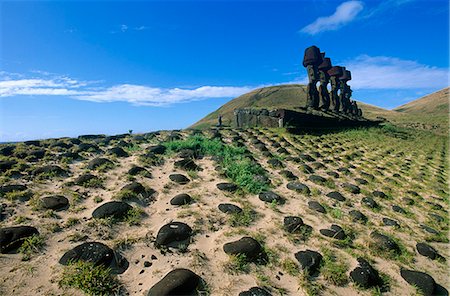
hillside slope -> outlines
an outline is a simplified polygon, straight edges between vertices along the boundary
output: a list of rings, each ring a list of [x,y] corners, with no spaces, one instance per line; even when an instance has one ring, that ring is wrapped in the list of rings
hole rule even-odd
[[[305,85],[295,84],[287,84],[261,88],[242,95],[232,100],[191,126],[191,128],[204,128],[216,124],[218,115],[222,115],[223,123],[229,126],[232,122],[234,117],[233,110],[237,108],[260,108],[275,109],[279,108],[294,109],[298,107],[302,107],[306,105],[307,94]],[[359,105],[363,111],[365,118],[374,119],[378,116],[387,118],[394,117],[395,112],[387,110],[371,105],[358,102]]]
[[[404,105],[398,107],[392,110],[388,110],[368,104],[360,102],[357,103],[363,111],[363,117],[370,119],[375,119],[378,117],[382,117],[399,126],[420,129],[430,130],[437,133],[444,134],[448,133],[449,120],[448,122],[449,104],[448,100],[449,92],[449,87]],[[306,86],[298,84],[288,84],[261,88],[251,91],[232,100],[194,124],[189,128],[194,128],[201,129],[215,125],[219,114],[222,115],[224,125],[232,125],[234,117],[233,110],[237,108],[264,108],[271,109],[282,108],[293,109],[306,105]]]

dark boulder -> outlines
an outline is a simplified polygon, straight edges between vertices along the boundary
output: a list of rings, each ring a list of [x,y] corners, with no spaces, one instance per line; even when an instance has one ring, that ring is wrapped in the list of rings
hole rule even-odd
[[[88,164],[87,168],[92,170],[96,169],[101,166],[105,165],[112,166],[113,164],[111,161],[105,158],[93,158]]]
[[[399,228],[400,226],[400,224],[395,220],[388,218],[384,217],[382,220],[383,224],[386,226],[391,226]]]
[[[336,191],[331,191],[333,192],[328,193],[326,196],[335,200],[340,201],[342,202],[346,200],[346,198],[340,193]]]
[[[384,192],[380,191],[373,191],[372,194],[372,196],[384,199],[388,199],[389,198]]]
[[[304,173],[306,174],[310,174],[314,173],[314,169],[308,165],[306,164],[302,164],[299,166],[299,170]]]
[[[179,184],[184,185],[190,182],[190,179],[185,176],[186,175],[178,174],[171,174],[170,176],[169,174],[169,179],[174,182]]]
[[[294,233],[300,229],[304,224],[303,220],[299,217],[295,216],[288,216],[286,217],[285,217],[283,222],[285,230],[290,233]]]
[[[368,183],[368,181],[364,179],[360,178],[355,178],[355,181],[359,184],[363,185],[367,185]]]
[[[190,243],[190,238],[192,234],[192,230],[190,226],[182,222],[171,222],[161,227],[157,234],[155,242],[155,247],[160,247],[164,246],[177,248],[183,245],[185,246]]]
[[[60,167],[56,165],[47,165],[35,169],[33,172],[34,175],[39,176],[37,175],[48,174],[54,176],[62,176],[67,175],[67,172],[63,169]]]
[[[86,242],[79,245],[68,251],[60,258],[59,263],[63,265],[68,265],[74,262],[80,261],[89,262],[97,266],[102,265],[111,268],[112,273],[123,273],[127,269],[129,265],[128,261],[119,254],[114,252],[113,250],[104,244],[99,242]]]
[[[196,171],[201,170],[200,168],[192,159],[188,158],[184,158],[174,163],[174,167],[177,168],[187,171]]]
[[[310,194],[310,190],[308,186],[302,183],[298,182],[290,182],[287,184],[287,188],[294,191],[308,195]]]
[[[312,182],[321,184],[327,181],[326,180],[326,179],[320,176],[316,175],[311,175],[307,178]]]
[[[94,175],[89,173],[86,173],[81,175],[74,180],[74,184],[82,186],[87,184],[88,183],[92,180],[98,179],[96,178],[98,177]]]
[[[271,296],[273,295],[266,290],[262,288],[258,287],[253,287],[249,289],[250,290],[240,292],[238,296]]]
[[[400,247],[398,245],[393,239],[387,236],[374,231],[370,235],[374,243],[373,246],[383,251],[393,252],[399,254],[401,253]]]
[[[224,244],[223,249],[226,254],[231,255],[237,255],[241,254],[245,255],[246,259],[250,261],[261,260],[267,259],[264,253],[263,249],[259,243],[259,242],[254,239],[250,237],[244,237],[236,241],[231,242]]]
[[[298,177],[294,175],[291,171],[286,170],[282,170],[281,172],[280,170],[280,175],[281,175],[287,179],[287,180],[292,181],[298,180]]]
[[[17,161],[13,160],[3,160],[5,161],[0,161],[0,173],[3,172],[4,172],[10,169],[16,164],[17,164]]]
[[[151,287],[146,296],[161,296],[184,295],[188,296],[191,295],[197,295],[197,289],[201,282],[201,278],[196,274],[190,270],[186,269],[178,268],[171,271],[161,279],[161,280]]]
[[[238,188],[239,187],[235,184],[231,183],[218,183],[216,186],[219,190],[229,192],[235,192]]]
[[[60,210],[67,209],[69,205],[69,201],[66,197],[59,195],[51,195],[53,196],[48,196],[44,197],[41,199],[42,207],[46,209],[56,210]]]
[[[34,235],[39,235],[38,231],[35,227],[29,226],[16,226],[10,227],[0,228],[0,253],[7,253],[15,250],[21,246],[25,239]]]
[[[14,146],[2,146],[4,147],[0,147],[0,155],[5,156],[11,156],[13,153],[16,147]]]
[[[405,203],[407,205],[414,205],[415,203],[415,201],[413,199],[405,197],[405,198],[402,199],[403,203]]]
[[[278,159],[274,158],[270,159],[267,162],[271,167],[276,168],[284,168],[284,164]]]
[[[357,210],[351,210],[349,213],[349,215],[352,219],[354,221],[359,221],[363,223],[366,223],[368,219],[363,213]]]
[[[379,275],[378,271],[377,271],[364,259],[360,257],[357,259],[359,264],[360,265],[350,272],[350,278],[357,284],[361,287],[366,289],[377,286],[382,286],[383,282]]]
[[[361,204],[362,204],[372,209],[376,209],[380,207],[379,206],[378,203],[374,202],[376,201],[369,197],[364,197],[363,199],[362,197]]]
[[[434,279],[429,275],[423,272],[416,271],[412,270],[408,270],[403,268],[401,268],[400,273],[403,279],[411,285],[415,286],[417,288],[422,292],[424,296],[428,296],[435,295],[436,285],[436,283]]]
[[[132,166],[128,171],[127,173],[130,175],[135,176],[139,174],[145,177],[151,178],[152,177],[151,173],[144,168],[139,166]]]
[[[343,183],[342,186],[343,189],[347,191],[354,194],[359,194],[360,192],[360,188],[358,186],[348,183]]]
[[[300,153],[299,156],[299,158],[307,162],[311,162],[315,161],[315,158],[314,158],[308,154],[302,153]]]
[[[218,205],[218,208],[221,212],[229,214],[234,214],[242,212],[242,210],[240,207],[233,204],[226,203],[222,203]]]
[[[298,261],[302,270],[306,270],[309,274],[313,274],[317,272],[320,266],[322,260],[322,256],[320,253],[310,250],[304,250],[306,251],[302,251],[295,253],[295,257]]]
[[[315,201],[309,201],[308,203],[308,207],[312,210],[322,213],[326,213],[326,211],[325,209],[319,202]]]
[[[436,249],[435,249],[431,246],[425,243],[417,243],[416,246],[416,248],[419,254],[421,254],[421,255],[429,258],[432,260],[438,259],[443,260],[445,260],[445,258],[440,255],[437,251]]]
[[[80,143],[77,148],[75,152],[98,152],[102,151],[98,146],[98,145],[90,143]]]
[[[338,173],[333,171],[330,171],[326,173],[328,175],[334,178],[339,178],[339,174]]]
[[[184,205],[191,203],[192,199],[190,195],[185,193],[182,193],[175,196],[170,200],[170,204],[179,206]]]
[[[108,150],[107,154],[113,155],[117,157],[128,157],[129,155],[123,148],[119,147],[114,147],[109,150]]]
[[[420,224],[420,227],[427,232],[434,235],[438,235],[439,233],[440,232],[435,229],[426,225],[422,224]]]
[[[112,217],[110,218],[120,219],[127,215],[128,211],[132,209],[132,206],[124,202],[118,201],[111,201],[101,205],[94,210],[92,214],[93,219],[94,218],[107,218]]]
[[[332,238],[340,240],[342,240],[346,238],[346,235],[343,229],[339,226],[335,224],[334,224],[328,229],[320,229],[319,233],[320,232],[323,235]]]
[[[265,202],[270,203],[276,202],[278,204],[284,204],[285,200],[279,195],[272,191],[266,191],[259,194],[259,198],[260,200]]]
[[[24,191],[28,189],[27,188],[25,185],[19,184],[10,184],[6,185],[0,186],[0,196],[1,196],[7,193],[14,192]]]
[[[397,205],[393,205],[392,208],[393,211],[403,214],[406,214],[406,211],[404,209]]]
[[[156,146],[152,146],[147,149],[147,151],[156,155],[164,154],[166,150],[166,147],[162,145],[154,145]]]

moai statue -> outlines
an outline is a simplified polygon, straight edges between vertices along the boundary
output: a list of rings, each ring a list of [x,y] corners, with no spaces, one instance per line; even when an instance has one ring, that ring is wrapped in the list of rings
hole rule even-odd
[[[330,58],[326,57],[325,58],[325,53],[321,53],[323,61],[318,67],[320,81],[319,92],[319,97],[320,99],[319,104],[319,108],[325,111],[329,110],[330,104],[330,96],[328,92],[327,86],[329,82],[330,78],[329,74],[326,72],[332,68],[332,66]]]
[[[351,72],[347,70],[343,66],[343,72],[342,76],[339,77],[340,82],[340,92],[339,96],[340,104],[340,110],[344,113],[348,113],[350,101],[349,102],[350,99],[349,94],[351,97],[350,89],[348,85],[347,86],[347,81],[351,80]]]
[[[316,84],[319,80],[318,66],[322,63],[322,56],[319,48],[315,46],[311,46],[306,49],[304,54],[303,65],[307,70],[309,81],[307,88],[307,102],[306,107],[310,107],[318,110],[319,104],[319,93],[317,89]]]
[[[340,108],[340,102],[338,94],[338,90],[340,89],[340,82],[339,77],[343,75],[343,71],[342,67],[338,66],[335,66],[330,69],[327,72],[330,77],[331,84],[330,101],[330,109],[335,112],[339,112]]]
[[[356,117],[358,113],[358,111],[357,102],[352,100],[351,102],[351,106],[350,113],[354,116]]]

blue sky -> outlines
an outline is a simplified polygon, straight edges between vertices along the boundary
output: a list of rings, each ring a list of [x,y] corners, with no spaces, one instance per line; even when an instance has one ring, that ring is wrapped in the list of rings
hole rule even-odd
[[[132,1],[0,1],[0,142],[95,133],[118,134],[132,130],[142,132],[155,130],[185,128],[238,95],[258,87],[286,83],[305,83],[306,71],[301,65],[304,48],[315,44],[328,54],[333,63],[345,66],[352,72],[353,99],[388,108],[392,108],[448,86],[449,50],[449,6],[447,0],[326,1]]]

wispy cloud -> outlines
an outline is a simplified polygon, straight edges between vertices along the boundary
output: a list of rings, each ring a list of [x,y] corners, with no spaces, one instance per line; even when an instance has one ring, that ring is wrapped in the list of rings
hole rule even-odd
[[[127,102],[136,105],[159,106],[166,106],[174,104],[213,98],[228,98],[235,97],[250,91],[253,87],[241,86],[203,86],[195,88],[162,88],[131,84],[121,84],[108,87],[106,86],[98,86],[91,82],[80,81],[65,76],[49,77],[44,71],[41,78],[11,78],[16,76],[2,72],[0,78],[0,97],[29,96],[66,96],[74,99],[98,102]]]
[[[130,25],[124,24],[119,25],[121,26],[116,27],[116,29],[110,31],[111,34],[121,33],[125,33],[131,31],[143,31],[149,29],[149,27],[147,26],[142,25],[133,27],[128,26]]]
[[[373,57],[366,55],[361,55],[353,59],[343,63],[352,73],[353,80],[351,82],[352,87],[356,89],[438,89],[448,86],[449,69],[429,66],[410,60],[404,60],[394,57],[379,56]]]
[[[335,13],[329,16],[320,17],[310,24],[301,29],[301,32],[311,35],[315,35],[321,32],[327,31],[336,30],[340,28],[350,22],[354,20],[359,13],[363,10],[363,3],[360,1],[348,1],[341,4],[337,7]]]

